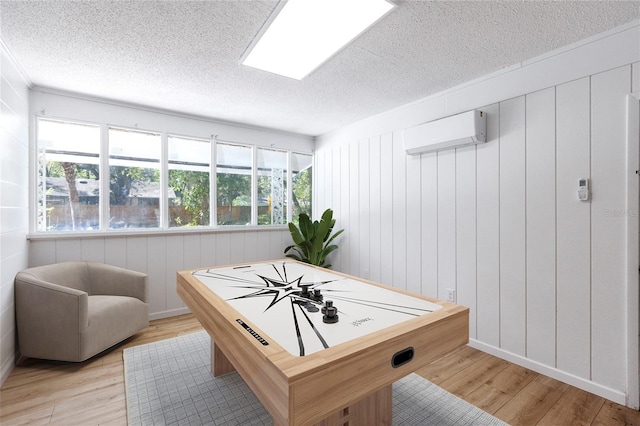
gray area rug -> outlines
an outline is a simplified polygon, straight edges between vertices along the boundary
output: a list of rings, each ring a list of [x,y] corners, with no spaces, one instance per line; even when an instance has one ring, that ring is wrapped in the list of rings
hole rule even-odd
[[[128,425],[274,425],[270,415],[237,373],[231,373],[215,378],[210,373],[210,337],[203,331],[145,345],[124,349],[124,367]],[[505,425],[507,424],[453,395],[414,373],[393,384],[393,425],[417,426],[432,425]]]

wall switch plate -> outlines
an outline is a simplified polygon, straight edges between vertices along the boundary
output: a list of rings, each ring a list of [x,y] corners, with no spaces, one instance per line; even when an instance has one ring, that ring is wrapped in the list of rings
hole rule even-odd
[[[446,300],[450,302],[455,303],[455,290],[453,289],[446,289]]]

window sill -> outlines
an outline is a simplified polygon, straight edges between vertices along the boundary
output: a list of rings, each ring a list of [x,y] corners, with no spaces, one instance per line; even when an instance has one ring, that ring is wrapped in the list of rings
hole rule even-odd
[[[150,236],[173,235],[203,234],[218,233],[223,233],[265,231],[284,230],[288,230],[288,225],[261,225],[259,226],[235,226],[213,227],[194,227],[159,229],[131,229],[126,231],[120,230],[109,230],[53,232],[44,232],[32,233],[27,235],[27,240],[66,239],[110,238],[113,237],[137,237]]]

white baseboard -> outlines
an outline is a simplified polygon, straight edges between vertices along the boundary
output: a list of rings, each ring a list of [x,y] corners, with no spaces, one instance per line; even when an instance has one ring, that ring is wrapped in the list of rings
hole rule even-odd
[[[13,355],[8,358],[3,364],[0,369],[0,387],[2,386],[13,370],[15,366],[15,355]]]
[[[521,366],[568,384],[591,393],[602,397],[622,405],[626,405],[626,397],[625,393],[607,387],[594,382],[548,366],[524,357],[484,343],[473,339],[469,339],[469,346]]]
[[[166,318],[176,316],[187,314],[191,312],[188,307],[182,307],[184,308],[180,308],[164,311],[152,313],[149,316],[149,320],[154,320]]]

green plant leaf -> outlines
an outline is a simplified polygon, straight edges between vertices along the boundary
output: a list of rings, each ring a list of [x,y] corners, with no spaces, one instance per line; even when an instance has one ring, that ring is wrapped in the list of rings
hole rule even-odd
[[[331,245],[326,247],[325,247],[320,254],[319,259],[320,262],[323,263],[328,255],[332,252],[339,248],[338,247],[337,245]]]
[[[313,225],[308,215],[302,212],[299,216],[299,221],[300,229],[302,234],[306,240],[311,240],[314,235],[314,230]]]
[[[316,232],[316,237],[312,243],[313,245],[312,250],[316,252],[320,252],[322,250],[324,241],[330,231],[330,223],[323,218],[319,223],[318,228]]]
[[[287,254],[286,257],[288,258],[292,258],[299,261],[302,261],[302,259],[298,256],[294,254]]]
[[[289,223],[289,229],[293,240],[295,244],[288,246],[285,250],[286,257],[293,258],[297,260],[315,265],[326,267],[332,266],[324,264],[327,256],[339,247],[335,244],[331,244],[344,230],[340,230],[331,236],[332,231],[336,221],[333,217],[333,210],[327,209],[322,215],[320,221],[312,221],[307,214],[303,213],[299,214],[299,229],[294,223]]]
[[[305,239],[294,223],[289,223],[288,225],[293,241],[297,244],[301,244]]]
[[[340,230],[334,234],[326,243],[325,245],[326,245],[330,244],[333,240],[341,234],[342,234],[344,230]]]

